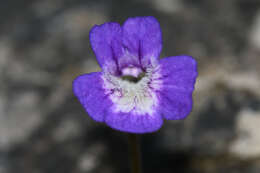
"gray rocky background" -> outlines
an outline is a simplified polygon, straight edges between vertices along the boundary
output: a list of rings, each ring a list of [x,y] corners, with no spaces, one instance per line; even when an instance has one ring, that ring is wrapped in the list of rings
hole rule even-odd
[[[260,0],[254,0],[103,0],[2,0],[0,6],[0,164],[0,173],[116,173],[129,172],[127,149],[127,139],[125,134],[112,130],[104,125],[96,123],[88,117],[72,92],[71,84],[73,79],[80,74],[99,70],[95,57],[90,48],[88,37],[88,33],[93,25],[109,21],[117,21],[121,23],[131,16],[144,16],[151,15],[156,17],[161,25],[164,43],[161,57],[185,54],[192,55],[198,60],[199,74],[194,95],[194,109],[190,116],[184,121],[167,121],[159,132],[151,134],[142,135],[142,143],[144,172],[157,173],[245,173],[260,173]]]

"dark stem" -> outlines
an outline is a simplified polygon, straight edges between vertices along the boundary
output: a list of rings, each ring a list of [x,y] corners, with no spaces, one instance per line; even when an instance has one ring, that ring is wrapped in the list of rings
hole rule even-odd
[[[131,165],[132,172],[130,173],[140,173],[142,172],[141,165],[141,151],[140,147],[139,138],[138,138],[139,136],[135,134],[128,134],[129,148],[129,153],[130,157]]]

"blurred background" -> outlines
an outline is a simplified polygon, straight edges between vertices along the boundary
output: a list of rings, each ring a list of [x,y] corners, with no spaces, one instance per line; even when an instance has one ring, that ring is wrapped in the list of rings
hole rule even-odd
[[[198,62],[199,75],[194,95],[194,108],[190,116],[184,121],[167,121],[159,132],[155,133],[142,135],[142,143],[144,172],[155,173],[217,173],[221,172],[238,173],[260,173],[260,167],[260,0],[130,0],[126,1],[118,0],[4,0],[0,6],[0,169],[0,173],[128,173],[129,169],[127,138],[125,134],[111,129],[90,119],[72,92],[71,82],[79,74],[92,72],[100,70],[90,46],[88,37],[89,31],[93,25],[111,21],[116,21],[122,24],[128,17],[153,15],[159,20],[163,34],[163,48],[161,57],[185,54],[192,55]]]

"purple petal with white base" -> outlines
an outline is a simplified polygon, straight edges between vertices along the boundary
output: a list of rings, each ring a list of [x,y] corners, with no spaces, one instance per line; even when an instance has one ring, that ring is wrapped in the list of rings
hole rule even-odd
[[[185,118],[190,112],[192,108],[192,93],[194,89],[194,86],[197,75],[197,63],[192,57],[188,56],[177,56],[175,57],[165,58],[160,61],[160,69],[161,69],[160,73],[163,79],[163,83],[162,87],[160,91],[161,109],[162,115],[163,113],[164,118],[171,120],[176,120]]]
[[[94,120],[99,122],[103,122],[107,111],[107,108],[111,106],[112,104],[108,97],[105,93],[105,91],[103,88],[103,82],[102,77],[101,79],[102,73],[100,72],[95,72],[93,73],[81,75],[76,78],[73,83],[73,89],[75,94],[78,98],[80,102],[84,107],[85,109]]]
[[[93,27],[90,33],[90,39],[92,47],[97,57],[97,59],[103,71],[82,75],[75,79],[73,85],[74,93],[91,117],[98,122],[103,122],[112,128],[125,132],[134,133],[147,133],[156,131],[163,125],[163,118],[172,120],[183,119],[189,114],[192,108],[192,93],[194,89],[195,80],[197,76],[196,62],[191,56],[181,56],[166,58],[159,60],[159,56],[162,46],[161,32],[159,24],[155,18],[151,17],[138,17],[134,18],[130,18],[124,23],[122,27],[116,23],[107,23]]]
[[[137,61],[141,66],[145,68],[150,66],[157,62],[161,51],[162,45],[162,38],[160,26],[158,22],[154,17],[149,16],[147,17],[139,17],[131,18],[127,19],[122,28],[123,28],[123,43],[125,47],[126,47],[128,51],[133,57],[129,57]],[[121,64],[128,58],[123,57],[123,58],[119,60],[120,65]],[[122,63],[120,62],[123,61]]]
[[[121,46],[122,31],[121,27],[118,23],[110,22],[111,23],[106,23],[101,25],[97,25],[92,28],[90,32],[90,40],[93,51],[94,51],[97,58],[98,62],[102,69],[112,74],[117,74],[119,69],[118,68],[116,57],[122,56],[122,44]]]

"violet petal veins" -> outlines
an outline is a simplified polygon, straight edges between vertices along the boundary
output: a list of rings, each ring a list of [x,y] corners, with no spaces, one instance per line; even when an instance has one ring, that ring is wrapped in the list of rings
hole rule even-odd
[[[191,111],[192,107],[192,95],[197,75],[197,62],[190,56],[180,56],[164,58],[159,61],[159,57],[162,47],[162,39],[161,30],[158,21],[153,17],[137,17],[130,18],[121,26],[117,23],[112,22],[94,26],[90,32],[90,40],[92,48],[103,71],[80,75],[74,80],[73,85],[74,92],[85,109],[89,113],[90,117],[96,121],[105,123],[112,128],[125,132],[136,133],[144,133],[153,132],[159,129],[163,123],[163,119],[172,120],[184,119]]]

